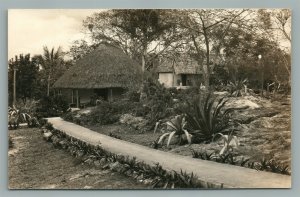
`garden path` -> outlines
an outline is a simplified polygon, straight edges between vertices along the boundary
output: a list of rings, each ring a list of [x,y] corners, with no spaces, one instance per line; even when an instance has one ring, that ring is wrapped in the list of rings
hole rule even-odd
[[[151,165],[157,163],[159,163],[165,170],[185,171],[189,173],[193,172],[200,180],[218,185],[223,184],[223,188],[291,188],[291,176],[284,175],[261,171],[251,169],[237,166],[196,159],[190,157],[178,155],[153,149],[147,147],[113,138],[93,131],[84,127],[65,121],[60,118],[56,117],[54,118],[48,118],[48,122],[52,123],[54,128],[64,132],[68,135],[86,142],[93,145],[101,145],[106,150],[116,154],[127,155],[131,157],[135,157],[139,160]]]

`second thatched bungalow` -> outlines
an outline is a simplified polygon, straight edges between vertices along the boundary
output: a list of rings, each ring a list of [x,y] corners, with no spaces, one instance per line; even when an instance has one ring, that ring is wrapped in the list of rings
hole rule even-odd
[[[77,107],[83,106],[85,104],[90,102],[92,97],[98,97],[110,101],[121,96],[127,88],[140,84],[141,80],[141,66],[139,65],[128,56],[120,49],[114,46],[107,44],[101,44],[99,47],[76,62],[76,64],[67,71],[54,83],[54,87],[56,94],[61,94],[65,96],[70,104]]]
[[[184,57],[178,57],[175,59],[164,59],[159,61],[156,71],[158,74],[159,82],[168,88],[173,87],[181,88],[183,89],[187,88],[191,86],[199,86],[200,82],[202,78],[202,74],[201,69],[197,61],[191,58],[183,56]]]

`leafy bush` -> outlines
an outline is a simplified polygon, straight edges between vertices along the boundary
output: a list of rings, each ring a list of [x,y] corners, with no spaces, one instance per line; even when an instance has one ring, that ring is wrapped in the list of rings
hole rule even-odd
[[[74,120],[74,113],[70,111],[71,112],[66,112],[66,113],[62,115],[62,118],[67,121],[73,122]]]
[[[118,121],[120,115],[117,112],[118,108],[117,110],[114,105],[108,102],[102,102],[94,109],[88,115],[89,119],[89,123],[94,124],[102,124],[102,125],[115,123],[116,122]]]
[[[55,97],[48,96],[44,96],[39,102],[36,110],[40,117],[50,117],[59,116],[66,112],[69,107],[67,102],[64,97],[60,96],[53,96]]]
[[[161,84],[155,79],[151,78],[147,78],[143,85],[143,92],[145,96],[145,98],[141,101],[147,113],[145,114],[145,118],[149,120],[149,124],[154,126],[157,121],[171,115],[169,110],[166,109],[173,107],[173,101],[171,93]]]
[[[188,108],[187,106],[185,113],[187,114],[188,129],[193,131],[195,133],[195,137],[202,141],[211,141],[214,135],[218,133],[222,133],[227,132],[230,127],[232,126],[232,122],[230,116],[230,112],[234,110],[231,108],[224,110],[224,106],[226,102],[225,97],[217,99],[211,95],[213,94],[208,93],[195,99],[191,105],[190,103]]]

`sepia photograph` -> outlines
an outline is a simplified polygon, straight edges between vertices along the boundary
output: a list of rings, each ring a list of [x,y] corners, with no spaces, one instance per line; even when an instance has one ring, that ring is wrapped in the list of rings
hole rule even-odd
[[[249,8],[231,9],[196,9],[8,9],[8,53],[7,62],[8,84],[8,119],[7,123],[8,157],[8,188],[12,190],[21,189],[153,190],[192,189],[201,190],[273,188],[290,189],[292,184],[291,151],[291,97],[292,11],[288,9],[253,9]]]

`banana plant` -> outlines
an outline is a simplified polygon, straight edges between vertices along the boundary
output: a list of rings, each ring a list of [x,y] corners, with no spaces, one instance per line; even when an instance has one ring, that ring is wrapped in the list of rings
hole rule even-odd
[[[187,122],[184,116],[185,115],[178,115],[172,120],[165,123],[171,128],[171,131],[160,136],[158,142],[158,144],[161,144],[164,140],[164,139],[168,137],[167,146],[168,148],[173,136],[178,136],[180,140],[179,143],[180,143],[182,139],[181,137],[184,135],[185,135],[189,144],[191,144],[191,134],[185,129]]]
[[[237,148],[239,145],[239,141],[237,137],[238,136],[233,135],[233,132],[232,132],[230,133],[228,134],[230,135],[225,135],[221,133],[217,133],[214,137],[214,138],[218,135],[220,135],[222,140],[223,140],[223,146],[219,153],[221,155],[225,154],[224,153],[229,151],[233,149],[233,148]]]

